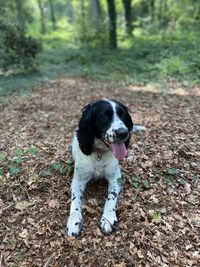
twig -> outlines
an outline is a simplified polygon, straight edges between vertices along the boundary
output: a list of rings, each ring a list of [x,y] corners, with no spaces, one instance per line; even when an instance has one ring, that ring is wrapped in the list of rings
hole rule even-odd
[[[15,203],[12,203],[7,206],[1,209],[0,210],[0,214],[1,214],[6,210],[15,205]]]
[[[0,263],[0,267],[4,267],[2,265],[3,255],[1,251]]]
[[[44,265],[43,267],[48,267],[49,263],[54,256],[54,252],[48,259]]]

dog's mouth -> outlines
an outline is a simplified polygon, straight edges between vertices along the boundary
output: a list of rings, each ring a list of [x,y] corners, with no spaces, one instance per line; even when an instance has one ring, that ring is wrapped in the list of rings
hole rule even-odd
[[[103,139],[101,140],[107,145],[114,155],[118,160],[123,160],[127,155],[127,150],[124,142],[119,142],[109,143],[107,140]]]

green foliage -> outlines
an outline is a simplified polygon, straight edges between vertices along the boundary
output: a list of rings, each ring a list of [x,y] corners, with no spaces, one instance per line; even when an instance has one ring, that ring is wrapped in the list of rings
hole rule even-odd
[[[184,34],[179,33],[175,36],[156,36],[148,35],[142,36],[140,35],[130,38],[128,42],[126,40],[121,42],[121,48],[115,51],[105,48],[80,48],[73,46],[64,47],[65,39],[60,41],[61,48],[50,48],[42,52],[40,56],[39,63],[38,72],[24,75],[20,74],[1,78],[0,94],[6,95],[16,90],[26,93],[39,84],[47,81],[59,75],[66,75],[91,78],[96,79],[123,81],[127,83],[135,83],[139,84],[154,83],[159,84],[163,87],[163,81],[172,78],[184,84],[195,84],[200,83],[200,61],[196,55],[200,54],[200,37],[195,33],[186,37]],[[48,39],[47,40],[49,45],[53,43]]]
[[[179,174],[180,172],[180,170],[175,168],[168,168],[167,171],[168,174],[171,175]]]
[[[68,175],[72,170],[72,163],[69,159],[64,165],[60,162],[55,162],[49,166],[45,169],[40,172],[40,176],[47,177],[45,176],[50,176],[54,173],[58,173],[64,175]]]
[[[22,162],[23,160],[23,158],[21,157],[14,157],[12,160],[12,162],[18,164]]]
[[[16,156],[22,156],[24,153],[23,149],[19,148],[17,148],[15,152]]]
[[[137,189],[138,187],[139,189],[141,185],[141,181],[139,177],[134,176],[132,177],[131,178],[131,182],[133,186],[133,187]]]
[[[31,147],[33,148],[28,149],[27,153],[33,156],[35,156],[37,152],[36,148],[35,147]]]
[[[78,41],[80,47],[107,47],[108,45],[108,34],[105,30],[107,26],[107,9],[105,4],[104,2],[103,6],[101,1],[99,1],[99,6],[98,11],[94,12],[94,7],[92,6],[94,1],[73,1],[74,10],[76,10],[75,19],[74,24],[73,22],[74,36],[76,42]]]
[[[3,167],[0,167],[0,176],[2,176],[4,172],[4,171]]]
[[[153,218],[154,222],[159,223],[160,223],[161,219],[162,219],[160,211],[154,211],[153,216]]]
[[[125,32],[125,22],[122,1],[115,1],[116,5],[119,49],[115,51],[108,49],[108,27],[107,0],[100,1],[99,12],[94,12],[93,1],[80,1],[74,0],[70,1],[60,0],[53,1],[56,21],[56,29],[52,29],[51,10],[48,0],[41,1],[44,10],[43,19],[47,31],[41,35],[41,16],[37,1],[29,0],[22,1],[20,16],[13,1],[0,1],[1,6],[0,13],[0,23],[1,27],[0,38],[0,73],[1,77],[0,95],[9,95],[16,91],[25,94],[31,92],[32,88],[57,76],[66,75],[98,79],[120,81],[139,84],[156,83],[163,87],[169,79],[180,81],[184,85],[196,84],[200,83],[200,61],[198,57],[200,53],[200,39],[199,35],[200,7],[199,1],[190,0],[176,1],[168,0],[164,1],[156,0],[132,1],[133,21],[133,37],[128,37]],[[40,54],[41,47],[40,42],[44,48]]]
[[[57,171],[61,170],[62,166],[60,162],[56,162],[52,164],[52,169]]]
[[[47,168],[49,169],[46,169],[40,172],[40,176],[45,177],[51,176],[52,174],[51,169]]]
[[[0,67],[1,65],[4,70],[9,70],[10,68],[15,69],[21,69],[26,70],[26,72],[33,70],[36,67],[35,62],[37,54],[41,51],[41,44],[35,39],[31,37],[26,37],[24,32],[18,27],[15,25],[1,25],[1,50],[2,58],[1,56]]]
[[[14,166],[10,166],[9,169],[9,171],[11,175],[15,175],[19,174],[21,170],[20,169],[19,167]]]

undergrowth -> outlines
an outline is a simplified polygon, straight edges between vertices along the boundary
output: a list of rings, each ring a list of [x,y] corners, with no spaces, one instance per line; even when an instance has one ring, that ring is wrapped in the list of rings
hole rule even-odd
[[[15,92],[25,93],[30,92],[31,88],[35,87],[42,82],[45,82],[58,76],[69,76],[108,80],[121,81],[128,83],[146,84],[149,83],[162,84],[163,80],[174,79],[184,84],[182,85],[197,84],[200,82],[200,61],[197,56],[200,52],[200,44],[198,34],[188,35],[183,34],[150,36],[151,35],[138,36],[134,36],[127,41],[120,40],[120,48],[116,50],[112,50],[105,48],[78,47],[69,43],[63,44],[64,40],[57,41],[57,48],[55,48],[55,42],[48,38],[44,40],[48,43],[48,47],[39,55],[38,71],[33,73],[9,74],[0,74],[1,83],[0,84],[0,96],[7,96]]]

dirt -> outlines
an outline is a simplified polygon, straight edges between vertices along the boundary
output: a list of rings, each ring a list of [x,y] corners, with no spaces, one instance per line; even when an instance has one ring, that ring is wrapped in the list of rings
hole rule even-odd
[[[137,86],[122,86],[111,83],[78,79],[60,79],[55,80],[36,90],[31,95],[24,97],[16,97],[8,104],[1,107],[0,118],[0,189],[1,227],[0,232],[1,244],[0,266],[29,266],[55,267],[92,266],[112,266],[116,267],[135,266],[172,266],[200,266],[200,133],[200,104],[199,89],[192,90],[193,96],[188,89],[187,94],[153,92]],[[65,236],[67,217],[69,213],[70,201],[70,184],[73,172],[73,163],[70,150],[72,134],[77,125],[81,112],[81,108],[89,102],[100,98],[113,98],[123,102],[128,108],[135,123],[147,126],[147,132],[133,136],[129,151],[129,155],[121,164],[125,180],[118,204],[117,213],[119,220],[119,225],[115,232],[108,236],[104,236],[99,229],[98,225],[107,191],[107,184],[103,182],[91,183],[86,190],[83,213],[84,219],[84,226],[80,237],[70,238]]]

